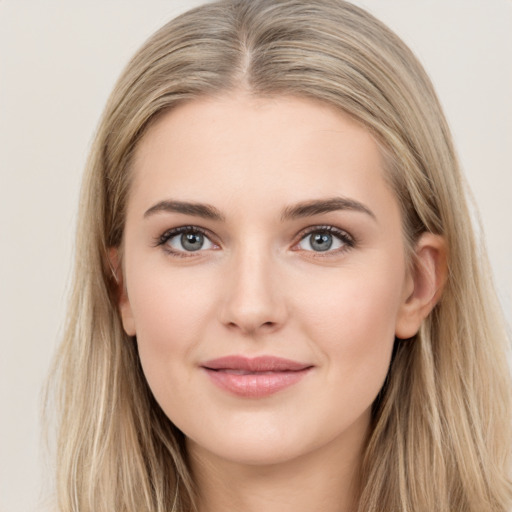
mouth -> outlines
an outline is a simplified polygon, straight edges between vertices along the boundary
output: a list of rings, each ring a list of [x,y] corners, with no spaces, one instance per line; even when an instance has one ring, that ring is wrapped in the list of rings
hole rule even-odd
[[[312,369],[313,365],[272,356],[262,356],[254,358],[248,358],[241,356],[228,356],[222,358],[211,360],[201,364],[201,368],[206,372],[213,383],[223,390],[238,396],[248,398],[262,398],[274,394],[299,382]]]

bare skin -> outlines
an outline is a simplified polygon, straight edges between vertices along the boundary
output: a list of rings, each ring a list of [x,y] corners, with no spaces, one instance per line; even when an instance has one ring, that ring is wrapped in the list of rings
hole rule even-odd
[[[284,510],[299,511],[324,510],[328,511],[347,512],[354,510],[358,486],[357,472],[361,456],[360,450],[364,443],[360,425],[356,424],[353,430],[353,438],[345,437],[347,444],[334,443],[312,453],[280,464],[244,466],[202,451],[200,446],[188,442],[189,450],[192,454],[191,463],[197,483],[201,493],[200,512],[229,512],[233,510],[248,512],[264,511],[275,512]],[[365,417],[360,423],[366,423]]]
[[[412,273],[406,261],[399,205],[385,178],[377,143],[363,127],[339,112],[309,100],[294,98],[256,99],[241,93],[192,101],[163,116],[144,136],[135,154],[133,184],[129,195],[120,279],[125,287],[119,303],[126,333],[136,335],[142,365],[152,392],[166,414],[186,434],[191,466],[198,485],[201,512],[352,511],[357,494],[357,476],[369,428],[371,406],[385,379],[395,338],[411,338],[436,301],[443,281],[443,240],[429,233],[422,236],[415,249],[418,264]],[[303,368],[269,371],[211,367],[228,356],[252,365],[257,358],[283,359]]]

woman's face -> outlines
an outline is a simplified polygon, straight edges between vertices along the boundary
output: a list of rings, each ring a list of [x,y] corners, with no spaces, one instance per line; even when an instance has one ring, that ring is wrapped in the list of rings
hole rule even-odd
[[[400,328],[413,283],[406,270],[399,206],[383,175],[382,163],[376,143],[366,130],[345,115],[311,100],[293,98],[255,99],[241,93],[225,97],[192,101],[163,116],[145,135],[134,155],[134,178],[128,201],[122,261],[125,289],[120,306],[126,332],[136,336],[143,369],[154,396],[173,423],[187,435],[190,450],[232,461],[253,464],[277,463],[324,450],[359,450],[367,431],[372,404],[387,374],[394,339]]]

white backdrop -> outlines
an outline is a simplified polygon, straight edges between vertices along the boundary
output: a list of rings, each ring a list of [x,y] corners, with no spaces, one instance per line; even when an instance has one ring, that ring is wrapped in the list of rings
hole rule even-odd
[[[26,512],[38,509],[41,484],[50,470],[40,463],[39,393],[64,319],[66,288],[71,266],[73,236],[80,176],[94,129],[108,95],[119,72],[140,44],[156,29],[179,12],[203,2],[195,0],[0,0],[0,457],[0,512]],[[512,319],[512,172],[512,0],[363,0],[357,1],[392,27],[416,52],[434,81],[450,122],[464,168],[480,211],[500,296],[508,318]]]

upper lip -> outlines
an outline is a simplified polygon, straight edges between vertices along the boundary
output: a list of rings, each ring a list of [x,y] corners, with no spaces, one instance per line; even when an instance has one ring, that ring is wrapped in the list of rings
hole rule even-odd
[[[238,355],[232,355],[210,360],[201,364],[201,367],[212,370],[238,370],[252,372],[272,372],[299,371],[309,368],[313,365],[299,362],[279,357],[265,355],[252,358]]]

